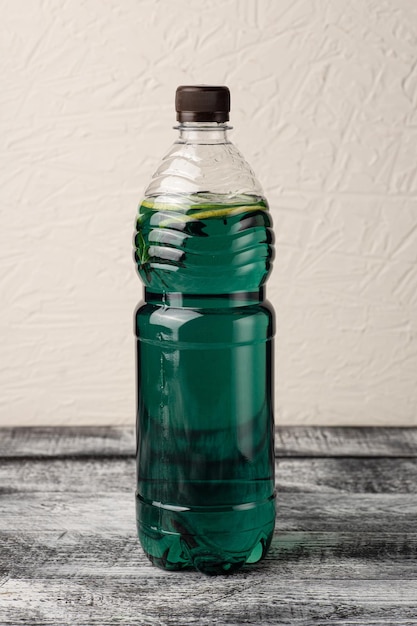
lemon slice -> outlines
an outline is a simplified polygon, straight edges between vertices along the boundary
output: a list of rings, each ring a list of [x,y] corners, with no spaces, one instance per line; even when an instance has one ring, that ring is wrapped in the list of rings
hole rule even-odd
[[[241,206],[226,208],[213,209],[202,211],[198,211],[192,214],[192,217],[199,220],[214,217],[222,217],[229,216],[256,210],[266,210],[266,207],[262,207],[261,205],[248,205],[246,206]]]
[[[223,218],[227,216],[232,216],[257,210],[268,211],[267,207],[261,204],[245,205],[226,207],[213,208],[213,204],[196,204],[185,207],[178,205],[169,205],[162,202],[149,200],[145,200],[140,204],[148,209],[160,210],[165,212],[172,211],[175,215],[160,222],[158,226],[162,227],[167,226],[171,221],[180,222],[186,222],[199,220],[203,220],[209,218]],[[181,212],[184,211],[196,211],[191,214]]]

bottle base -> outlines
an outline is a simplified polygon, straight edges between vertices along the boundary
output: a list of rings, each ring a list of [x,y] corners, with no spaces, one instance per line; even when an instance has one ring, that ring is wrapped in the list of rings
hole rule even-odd
[[[236,572],[246,564],[256,564],[264,558],[270,546],[274,529],[274,522],[272,521],[260,529],[237,533],[224,533],[211,535],[198,536],[185,533],[162,532],[140,523],[138,534],[143,551],[151,562],[156,566],[167,571],[194,570],[210,575],[229,574]]]
[[[208,575],[227,574],[232,574],[245,565],[257,563],[265,557],[272,540],[273,530],[259,538],[253,549],[242,553],[219,551],[214,546],[211,550],[207,545],[207,539],[202,543],[195,537],[176,535],[152,532],[153,538],[150,538],[148,533],[143,529],[139,533],[139,540],[146,555],[151,562],[161,569],[170,571],[189,570],[196,570]],[[159,538],[155,538],[155,534],[159,534]]]

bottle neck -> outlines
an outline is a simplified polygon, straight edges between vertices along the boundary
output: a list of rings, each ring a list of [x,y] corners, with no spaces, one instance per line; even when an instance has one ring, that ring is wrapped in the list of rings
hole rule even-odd
[[[179,132],[179,137],[176,143],[189,144],[202,144],[206,145],[211,144],[226,144],[230,142],[227,136],[227,131],[231,129],[232,127],[226,123],[212,122],[183,122],[175,127]]]
[[[262,286],[258,291],[252,292],[238,292],[227,294],[187,294],[179,292],[154,292],[146,287],[144,290],[144,300],[148,303],[167,307],[180,308],[189,308],[198,309],[217,308],[219,309],[240,307],[258,304],[264,301],[265,297],[265,292]]]

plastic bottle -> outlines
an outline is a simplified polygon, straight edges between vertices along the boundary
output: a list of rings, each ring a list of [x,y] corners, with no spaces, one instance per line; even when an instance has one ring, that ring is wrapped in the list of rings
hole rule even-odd
[[[273,354],[274,312],[264,295],[264,284],[270,272],[273,255],[273,236],[267,202],[250,167],[227,137],[230,102],[229,88],[199,85],[178,87],[176,101],[179,136],[154,175],[139,208],[135,241],[138,272],[145,286],[144,299],[136,311],[137,357],[137,481],[136,502],[138,535],[144,551],[152,562],[167,570],[194,568],[207,573],[230,573],[246,563],[256,563],[265,556],[271,541],[275,518],[273,392]]]

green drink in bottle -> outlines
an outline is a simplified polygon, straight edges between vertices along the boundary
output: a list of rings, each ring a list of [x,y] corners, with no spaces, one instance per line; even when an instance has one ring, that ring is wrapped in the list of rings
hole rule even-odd
[[[200,85],[178,87],[176,97],[179,137],[156,172],[139,207],[136,238],[136,259],[140,276],[145,286],[144,299],[136,311],[137,357],[137,481],[136,502],[138,534],[143,549],[152,562],[167,570],[194,568],[207,573],[230,573],[246,563],[256,563],[265,556],[271,541],[275,518],[273,391],[273,354],[274,312],[264,295],[264,284],[270,272],[273,255],[273,237],[268,204],[250,167],[227,137],[230,102],[229,88]]]

